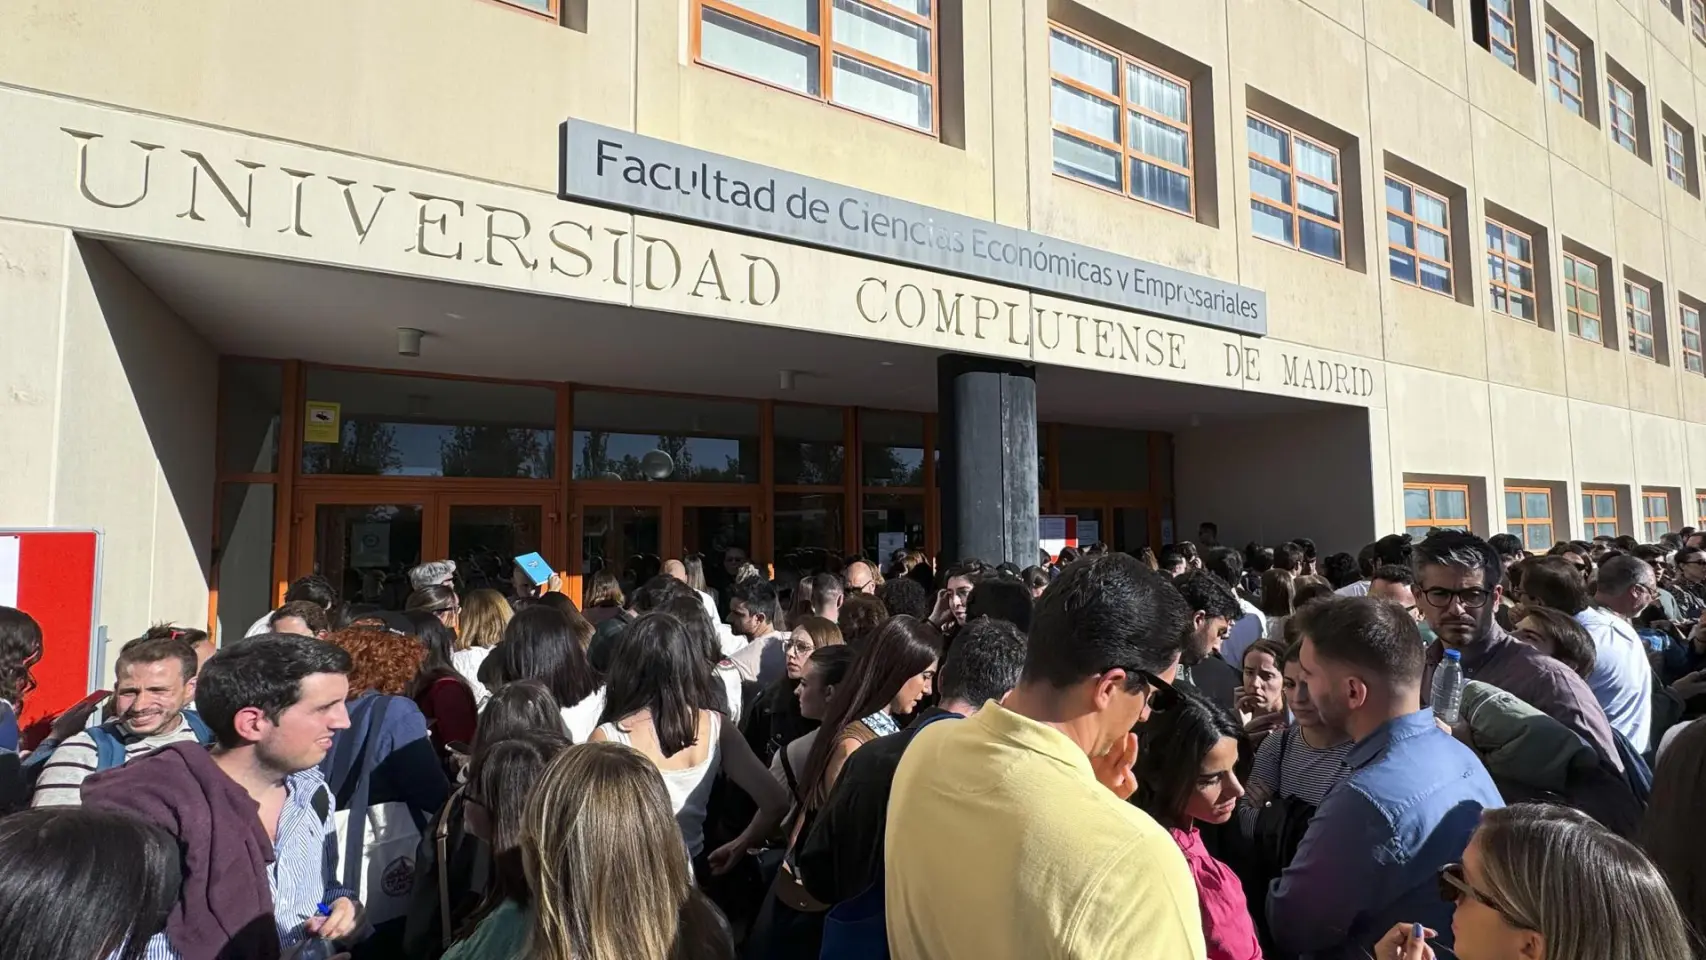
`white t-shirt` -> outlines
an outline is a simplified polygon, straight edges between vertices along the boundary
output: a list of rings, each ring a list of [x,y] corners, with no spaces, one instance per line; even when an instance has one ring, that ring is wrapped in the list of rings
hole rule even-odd
[[[1368,595],[1372,582],[1368,580],[1359,580],[1336,590],[1335,595],[1346,597],[1362,597]]]
[[[250,626],[244,635],[245,639],[273,631],[270,624],[271,617],[276,613],[276,609],[268,611],[264,614]]]
[[[579,744],[586,743],[593,731],[597,728],[605,707],[605,688],[601,686],[591,694],[575,705],[561,709],[561,714],[574,743]]]
[[[468,684],[475,697],[477,706],[482,709],[490,697],[490,692],[477,679],[478,670],[490,652],[490,648],[480,647],[468,647],[470,648],[452,652],[452,664]]]
[[[1227,637],[1221,648],[1221,655],[1229,663],[1242,670],[1242,656],[1252,644],[1263,637],[1266,624],[1260,610],[1241,596],[1237,598],[1243,615],[1231,624]]]
[[[1595,646],[1595,663],[1586,681],[1603,708],[1610,726],[1625,737],[1637,752],[1645,754],[1649,745],[1652,720],[1652,674],[1646,646],[1628,622],[1613,612],[1600,607],[1591,607],[1576,615],[1578,622],[1586,629]]]
[[[738,669],[731,663],[717,665],[715,672],[719,679],[724,683],[730,709],[729,722],[738,724],[741,715],[742,705],[742,680]]]

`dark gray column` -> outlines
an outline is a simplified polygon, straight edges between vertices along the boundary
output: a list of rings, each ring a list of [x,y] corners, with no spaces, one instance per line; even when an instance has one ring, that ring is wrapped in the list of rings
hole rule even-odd
[[[938,359],[938,443],[941,450],[938,483],[941,496],[941,561],[947,565],[972,556],[992,564],[1009,561],[1023,567],[1035,564],[1038,556],[1038,511],[1039,501],[1035,367],[1019,363],[960,355],[945,355]]]

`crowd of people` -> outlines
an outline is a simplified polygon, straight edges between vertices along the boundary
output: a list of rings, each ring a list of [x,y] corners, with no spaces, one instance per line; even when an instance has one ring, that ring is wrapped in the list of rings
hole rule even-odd
[[[711,584],[698,557],[591,574],[579,603],[557,589],[462,590],[448,560],[415,567],[402,611],[345,603],[323,577],[295,581],[278,608],[217,649],[200,629],[160,625],[122,646],[112,684],[39,729],[19,729],[44,640],[29,612],[0,607],[0,950],[5,960],[438,960],[1038,960],[1304,960],[1704,960],[1706,951],[1706,840],[1693,823],[1695,787],[1706,785],[1706,614],[1706,533],[1566,542],[1534,557],[1515,538],[1437,529],[1319,558],[1310,540],[1233,549],[1206,523],[1193,541],[1128,555],[1091,543],[1024,568],[899,553],[887,563],[795,555],[772,577],[734,555]]]

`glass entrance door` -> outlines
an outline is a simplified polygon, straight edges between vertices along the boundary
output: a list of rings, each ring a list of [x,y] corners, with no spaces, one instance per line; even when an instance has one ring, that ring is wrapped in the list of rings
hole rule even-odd
[[[317,572],[329,579],[344,600],[354,603],[376,604],[390,610],[401,610],[409,592],[407,570],[423,561],[429,515],[423,503],[372,503],[315,502],[306,505],[298,517],[299,565],[304,558],[309,568],[302,573]]]
[[[626,597],[636,588],[661,570],[665,542],[663,532],[665,508],[660,504],[632,505],[607,505],[589,504],[579,508],[579,532],[576,538],[580,551],[578,571],[584,579],[601,570],[609,570],[616,575]]]

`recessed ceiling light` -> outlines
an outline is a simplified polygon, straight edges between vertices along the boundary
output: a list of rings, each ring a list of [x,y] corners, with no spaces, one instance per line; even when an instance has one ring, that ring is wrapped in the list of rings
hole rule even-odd
[[[890,367],[894,366],[893,361],[883,360],[879,361],[879,365],[885,367]]]
[[[448,318],[459,320],[465,319],[465,317],[459,313],[447,312],[444,315]]]

